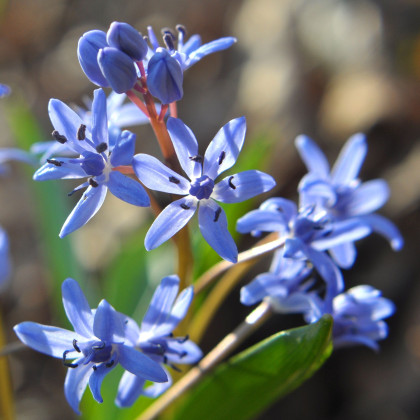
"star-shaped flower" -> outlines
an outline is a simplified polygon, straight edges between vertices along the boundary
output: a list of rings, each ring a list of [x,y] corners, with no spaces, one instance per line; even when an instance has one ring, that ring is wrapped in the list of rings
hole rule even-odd
[[[168,168],[155,158],[144,154],[137,154],[133,160],[133,168],[142,183],[150,189],[185,196],[168,205],[159,215],[150,228],[145,239],[145,246],[148,251],[155,248],[173,236],[190,220],[198,208],[199,228],[206,241],[223,258],[232,262],[237,262],[237,250],[236,245],[227,228],[227,219],[224,211],[216,202],[234,203],[243,201],[270,190],[275,184],[274,178],[255,169],[228,176],[215,184],[216,178],[222,173],[234,165],[244,142],[246,127],[245,117],[241,117],[230,121],[223,126],[209,145],[203,157],[198,154],[198,143],[192,131],[179,119],[169,118],[167,124],[168,130],[181,166],[189,180]]]
[[[121,165],[131,165],[134,153],[135,135],[127,130],[120,133],[114,145],[110,148],[106,97],[102,88],[94,91],[94,98],[92,106],[91,124],[87,125],[75,112],[62,102],[56,99],[50,100],[49,107],[50,118],[55,128],[53,135],[58,142],[63,143],[70,149],[80,156],[79,158],[59,158],[49,159],[34,175],[34,180],[81,178],[89,177],[87,181],[77,187],[74,191],[88,187],[61,229],[60,237],[63,237],[84,225],[93,217],[102,205],[108,190],[117,197],[131,204],[144,207],[150,205],[150,200],[145,190],[138,182],[113,169]]]
[[[168,380],[165,372],[160,365],[141,352],[135,349],[126,337],[126,328],[122,322],[121,315],[103,299],[96,310],[92,311],[80,287],[76,281],[69,278],[63,282],[62,289],[63,303],[66,314],[74,329],[74,332],[60,328],[31,322],[23,322],[13,328],[21,341],[30,347],[38,351],[63,360],[63,364],[69,368],[65,379],[64,390],[68,402],[75,412],[79,414],[79,404],[88,382],[94,399],[99,402],[103,401],[101,396],[100,389],[103,379],[118,363],[125,369],[141,379],[157,382],[164,382]]]

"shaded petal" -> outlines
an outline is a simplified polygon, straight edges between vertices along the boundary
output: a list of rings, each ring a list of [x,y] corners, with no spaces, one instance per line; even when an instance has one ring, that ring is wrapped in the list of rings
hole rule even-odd
[[[181,228],[185,226],[194,214],[197,207],[197,201],[190,196],[186,196],[168,205],[157,217],[148,231],[145,238],[145,246],[148,251],[157,247],[177,233]]]
[[[241,150],[244,142],[246,130],[246,120],[244,116],[230,121],[221,128],[209,145],[205,153],[204,157],[203,174],[214,180],[220,174],[234,165]]]
[[[236,230],[241,233],[249,233],[253,231],[272,232],[288,232],[288,227],[284,219],[282,214],[277,212],[271,211],[257,210],[253,210],[237,220]]]
[[[89,386],[92,393],[93,397],[97,402],[102,403],[103,399],[101,395],[100,390],[102,382],[105,377],[117,364],[116,362],[111,365],[105,366],[107,364],[103,363],[99,365],[94,369],[89,379]]]
[[[68,217],[63,226],[59,235],[62,238],[72,232],[86,224],[97,212],[103,203],[107,192],[107,187],[103,185],[99,185],[98,187],[88,187],[75,207]]]
[[[244,201],[262,193],[266,192],[273,188],[276,184],[273,178],[268,174],[255,170],[249,170],[225,178],[215,185],[213,192],[211,197],[219,201],[226,203],[234,203]]]
[[[105,300],[102,300],[99,305],[95,313],[93,325],[93,332],[95,336],[99,338],[99,339],[108,343],[120,343],[124,342],[124,328],[120,317],[113,307]]]
[[[128,407],[132,406],[139,396],[143,394],[143,390],[145,383],[145,379],[139,377],[127,371],[125,371],[121,379],[119,384],[117,396],[115,402],[117,406],[122,407]]]
[[[227,219],[224,210],[212,200],[208,200],[201,200],[200,204],[198,217],[200,230],[204,238],[213,249],[224,259],[233,263],[237,262],[238,251],[235,243],[227,228]]]
[[[169,117],[167,123],[167,127],[179,161],[182,168],[190,179],[201,177],[202,163],[189,159],[198,155],[198,143],[191,129],[187,126],[179,119]]]
[[[317,200],[321,199],[326,201],[329,206],[333,206],[337,200],[337,195],[335,190],[331,183],[327,181],[321,179],[317,176],[310,173],[303,177],[298,186],[298,190],[300,194],[300,207],[304,207],[312,205],[317,204]]]
[[[349,185],[353,180],[357,178],[358,174],[363,163],[367,152],[367,148],[366,139],[364,134],[358,133],[349,138],[339,155],[331,171],[331,179],[334,185]]]
[[[263,273],[254,278],[249,284],[241,288],[240,293],[240,300],[242,304],[247,305],[252,305],[259,302],[267,296],[271,296],[276,297],[280,296],[283,297],[287,296],[287,288],[285,284],[281,280],[280,276],[270,273]]]
[[[140,183],[127,176],[124,175],[117,171],[112,171],[109,176],[109,180],[106,184],[112,194],[122,200],[129,203],[137,206],[146,207],[150,207],[150,200],[148,195],[145,190]]]
[[[18,161],[26,163],[34,166],[38,163],[36,158],[30,153],[20,149],[14,148],[2,148],[0,151],[0,163],[2,164],[8,161]]]
[[[149,123],[149,119],[134,103],[128,103],[121,106],[117,109],[112,111],[108,117],[109,123],[113,125],[121,128],[126,127],[137,125],[141,125]],[[160,110],[160,106],[156,106],[157,113],[159,114]]]
[[[94,96],[92,106],[92,112],[91,116],[92,120],[92,141],[96,146],[103,143],[109,144],[108,137],[108,130],[107,107],[107,101],[105,93],[102,89],[96,89],[94,92]]]
[[[376,214],[367,214],[369,215],[358,216],[358,218],[371,227],[373,231],[385,237],[389,241],[391,246],[393,250],[397,251],[401,250],[404,244],[404,240],[401,234],[396,226],[390,221],[384,217],[380,215]]]
[[[260,206],[260,210],[268,210],[278,212],[282,214],[284,219],[287,224],[294,219],[297,215],[298,210],[296,205],[293,201],[279,197],[275,197],[267,200],[263,202]]]
[[[76,332],[88,338],[90,338],[93,334],[93,315],[89,304],[84,294],[77,281],[69,278],[62,283],[62,293],[63,305],[67,316],[73,327]]]
[[[19,339],[25,344],[35,350],[53,357],[62,358],[64,351],[71,350],[73,349],[73,338],[80,342],[85,338],[74,332],[56,327],[44,325],[32,322],[24,322],[15,326],[14,330]],[[69,353],[68,358],[70,359],[76,357],[76,351]]]
[[[357,251],[355,245],[351,242],[346,242],[348,243],[343,243],[335,246],[329,249],[330,254],[339,267],[343,268],[348,269],[352,267],[355,261],[357,255]]]
[[[117,142],[112,150],[110,161],[113,167],[124,165],[131,165],[133,159],[135,148],[135,142],[136,138],[135,134],[125,130],[120,134]]]
[[[141,352],[132,347],[122,345],[119,347],[120,357],[119,362],[126,370],[144,379],[156,382],[165,382],[169,379],[162,367],[157,363]]]
[[[166,391],[172,384],[172,379],[169,373],[164,369],[167,374],[168,378],[168,381],[163,383],[154,383],[151,385],[143,389],[143,395],[150,398],[156,398]]]
[[[188,56],[200,47],[202,43],[201,36],[197,34],[193,34],[188,40],[188,41],[183,44],[181,49],[178,41],[178,48],[180,52],[185,54]]]
[[[93,373],[92,364],[87,364],[85,365],[81,364],[76,368],[69,368],[65,379],[64,388],[65,395],[67,400],[69,404],[76,413],[80,415],[79,407],[82,396],[86,388],[90,375]]]
[[[322,179],[327,179],[329,176],[329,171],[330,169],[329,164],[323,152],[312,139],[305,135],[299,135],[295,140],[295,145],[300,156],[303,161],[309,172],[314,174]]]
[[[133,159],[133,169],[139,179],[147,188],[158,191],[169,193],[182,195],[188,193],[190,186],[190,182],[183,177],[167,167],[157,159],[147,154],[136,154]]]
[[[387,182],[381,179],[375,179],[377,180],[368,181],[362,184],[356,189],[351,194],[348,198],[349,202],[346,206],[346,213],[350,215],[359,215],[372,212],[383,206],[389,198],[389,188]]]

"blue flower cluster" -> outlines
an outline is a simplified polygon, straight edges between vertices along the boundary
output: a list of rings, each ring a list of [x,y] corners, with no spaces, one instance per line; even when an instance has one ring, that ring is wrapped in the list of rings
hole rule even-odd
[[[398,230],[389,220],[373,212],[386,203],[389,193],[385,180],[374,180],[363,183],[357,178],[367,150],[366,138],[361,134],[356,134],[349,139],[331,171],[324,155],[317,145],[307,136],[299,136],[296,140],[296,146],[309,171],[299,183],[300,206],[284,198],[273,198],[264,202],[259,209],[250,212],[237,221],[238,232],[258,235],[262,232],[277,232],[280,238],[284,238],[284,248],[276,252],[269,272],[261,274],[241,290],[241,303],[251,305],[268,298],[275,309],[283,313],[302,313],[308,322],[314,322],[327,313],[334,317],[333,339],[336,345],[364,344],[376,349],[376,341],[387,336],[386,324],[381,320],[395,312],[392,302],[382,297],[379,291],[369,286],[358,286],[343,293],[344,283],[340,268],[351,268],[356,258],[355,241],[377,231],[387,239],[395,251],[403,247],[403,240]],[[323,286],[317,287],[315,272],[321,277]]]
[[[69,368],[65,379],[64,390],[68,402],[75,412],[79,413],[80,400],[88,384],[96,401],[103,402],[100,390],[102,382],[106,375],[119,364],[124,368],[125,372],[120,382],[116,402],[121,407],[131,406],[140,395],[157,396],[166,390],[171,384],[170,374],[164,366],[175,368],[177,364],[194,364],[203,356],[200,349],[186,337],[174,337],[171,332],[185,316],[191,303],[193,292],[192,288],[185,289],[178,297],[179,281],[178,276],[170,276],[163,279],[155,293],[140,328],[134,320],[116,311],[106,300],[102,300],[96,309],[91,309],[78,283],[70,278],[64,281],[62,287],[63,304],[67,316],[75,331],[31,322],[23,322],[14,327],[16,334],[23,343],[40,352],[61,359],[64,365]],[[144,388],[146,380],[154,382],[151,386]]]

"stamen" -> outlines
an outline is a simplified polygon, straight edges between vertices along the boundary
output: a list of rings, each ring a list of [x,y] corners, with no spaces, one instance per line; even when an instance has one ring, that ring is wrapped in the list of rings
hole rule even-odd
[[[224,160],[226,155],[224,151],[222,151],[220,155],[218,160],[218,164],[221,165],[223,161]]]
[[[167,363],[168,365],[169,366],[173,369],[178,372],[182,372],[182,370],[180,368],[173,364]]]
[[[203,159],[204,158],[200,155],[196,155],[194,156],[190,156],[189,158],[190,160],[198,163],[202,163]]]
[[[60,143],[63,144],[67,142],[67,138],[63,135],[62,135],[56,130],[55,129],[52,133],[53,138]]]
[[[66,358],[67,354],[71,352],[71,350],[67,350],[63,352],[63,354],[62,361],[64,366],[71,368],[77,368],[78,366],[78,364],[66,362]]]
[[[77,340],[75,339],[73,339],[73,346],[76,351],[80,353],[81,351],[77,344]]]
[[[101,153],[107,150],[108,149],[108,145],[104,142],[100,143],[97,147],[96,145],[96,151],[99,153]]]
[[[92,368],[95,372],[96,371],[98,367],[95,365],[93,365]]]
[[[181,32],[184,36],[186,33],[186,28],[185,26],[181,24],[177,24],[176,26],[176,30],[179,32]]]
[[[191,208],[187,205],[183,203],[179,205],[181,206],[180,207],[184,209],[185,210],[187,210]]]
[[[215,211],[215,216],[213,221],[216,222],[218,221],[220,215],[222,210],[221,207],[217,207],[219,208]]]
[[[77,137],[80,141],[85,139],[85,137],[86,125],[82,124],[81,124],[78,129],[77,132]]]
[[[47,159],[47,162],[54,165],[58,167],[62,166],[62,162],[58,161],[54,159]]]
[[[182,337],[177,339],[178,343],[182,344],[189,340],[189,336],[188,334],[184,337]]]
[[[95,188],[99,186],[99,184],[92,178],[89,179],[89,184],[93,187]]]
[[[175,48],[173,40],[173,34],[170,32],[165,32],[163,36],[163,38],[164,42],[167,47],[168,50],[175,50]]]
[[[229,187],[233,188],[231,189],[236,189],[236,187],[232,182],[232,178],[233,180],[234,176],[232,176],[228,179],[228,183]]]
[[[180,184],[180,180],[177,178],[173,176],[170,176],[169,179],[170,182],[176,184]]]
[[[108,368],[109,368],[113,366],[115,361],[113,360],[112,360],[104,365]]]

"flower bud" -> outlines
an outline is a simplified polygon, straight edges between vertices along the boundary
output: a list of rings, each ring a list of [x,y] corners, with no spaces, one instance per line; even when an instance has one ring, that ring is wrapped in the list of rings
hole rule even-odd
[[[87,32],[79,39],[77,52],[79,61],[82,68],[87,77],[94,83],[102,87],[108,87],[109,83],[103,75],[99,66],[97,58],[99,50],[108,46],[105,32],[98,30],[94,30]]]
[[[159,48],[149,61],[148,66],[148,73],[147,80],[149,91],[164,104],[168,104],[182,98],[183,94],[183,89],[182,85],[183,81],[183,73],[179,62],[171,56],[167,50]]]
[[[133,60],[140,61],[145,57],[148,51],[148,47],[146,42],[138,31],[130,25],[126,23],[117,22],[113,22],[108,30],[106,38],[109,45],[110,46],[118,49],[130,56]]]
[[[115,48],[107,47],[98,51],[98,62],[101,70],[113,90],[118,93],[124,93],[131,89],[134,85],[137,79],[137,72],[133,60],[126,54]]]

